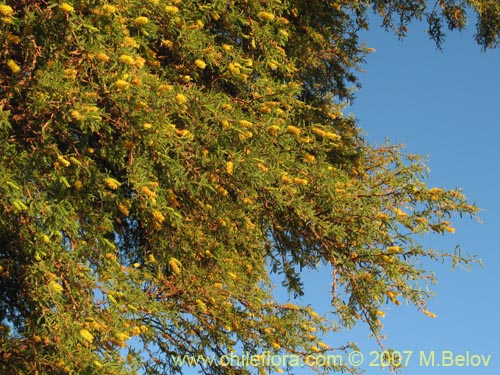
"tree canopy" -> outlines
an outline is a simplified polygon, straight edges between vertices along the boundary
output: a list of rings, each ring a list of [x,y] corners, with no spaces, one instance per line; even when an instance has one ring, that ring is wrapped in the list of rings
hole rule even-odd
[[[382,24],[403,37],[411,20],[427,19],[431,36],[440,46],[445,28],[462,29],[469,11],[477,16],[477,41],[484,49],[496,47],[499,41],[500,5],[496,0],[441,0],[434,4],[421,0],[259,0],[226,1],[182,0],[77,0],[71,1],[5,1],[0,6],[0,346],[0,372],[12,374],[166,374],[180,371],[172,355],[224,355],[233,349],[258,354],[265,350],[302,356],[332,350],[318,340],[321,334],[337,329],[307,306],[275,301],[269,273],[278,273],[292,296],[303,294],[300,271],[328,264],[332,273],[332,305],[341,327],[350,327],[362,320],[379,339],[381,328],[381,305],[409,301],[428,316],[426,284],[434,280],[420,262],[426,258],[468,262],[458,254],[422,248],[417,234],[454,232],[451,215],[474,215],[477,210],[460,191],[426,186],[426,167],[419,156],[408,155],[397,145],[371,146],[362,136],[354,118],[341,113],[357,87],[356,73],[370,49],[359,41],[359,31],[367,27],[371,9],[381,16]],[[246,368],[200,366],[207,375],[280,371],[271,367]]]

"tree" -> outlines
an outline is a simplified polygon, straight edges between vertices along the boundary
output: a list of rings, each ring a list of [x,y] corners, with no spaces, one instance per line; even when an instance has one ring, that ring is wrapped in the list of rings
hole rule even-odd
[[[332,304],[343,327],[363,320],[379,339],[381,305],[407,300],[428,315],[426,284],[434,279],[418,262],[425,257],[467,263],[468,257],[422,248],[416,234],[454,232],[449,220],[453,214],[474,215],[477,210],[460,191],[426,186],[426,169],[420,158],[390,144],[376,148],[364,141],[353,118],[342,115],[342,109],[353,97],[357,70],[370,49],[359,44],[358,31],[368,27],[367,14],[372,7],[383,18],[383,24],[403,36],[410,21],[424,17],[430,22],[430,36],[441,44],[443,22],[451,29],[464,27],[467,10],[478,14],[477,41],[484,48],[495,47],[499,42],[500,6],[496,0],[442,0],[430,9],[420,0],[398,1],[281,1],[121,0],[108,3],[100,0],[59,1],[8,1],[0,6],[0,110],[0,297],[0,370],[12,374],[167,374],[181,370],[173,355],[225,355],[233,348],[257,355],[265,350],[303,356],[329,350],[317,337],[335,328],[309,307],[274,301],[268,272],[277,272],[292,295],[302,295],[300,272],[326,263],[332,270]],[[244,373],[252,368],[200,366],[206,374]],[[259,372],[273,371],[272,366],[259,366]]]

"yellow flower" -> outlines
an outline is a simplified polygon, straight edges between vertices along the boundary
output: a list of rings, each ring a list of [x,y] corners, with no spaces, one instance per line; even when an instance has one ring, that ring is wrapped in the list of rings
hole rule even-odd
[[[60,4],[59,7],[61,10],[62,11],[66,13],[70,13],[74,12],[75,9],[74,8],[71,4],[64,2]]]
[[[130,85],[127,81],[120,79],[115,82],[116,87],[120,90],[124,90],[128,89]]]
[[[317,127],[312,127],[311,130],[313,133],[319,136],[324,137],[326,136],[326,132],[323,130]]]
[[[280,130],[280,127],[277,125],[272,125],[267,128],[267,130],[268,134],[274,137],[278,135]]]
[[[293,181],[292,180],[287,174],[283,174],[281,178],[282,182],[284,182],[285,184],[289,184]]]
[[[9,68],[13,73],[17,73],[21,71],[21,69],[20,67],[14,60],[10,59],[7,61],[7,65]]]
[[[127,206],[123,203],[119,203],[118,206],[118,208],[123,215],[127,217],[128,215],[129,217],[129,210]]]
[[[164,216],[160,211],[156,210],[154,210],[153,213],[152,213],[155,220],[156,221],[160,223],[164,222],[165,221],[165,217]]]
[[[133,63],[136,66],[140,68],[144,67],[146,61],[143,57],[139,56],[137,57],[136,57]]]
[[[178,104],[182,105],[187,103],[188,100],[186,96],[180,93],[175,96],[175,100]]]
[[[104,53],[102,52],[98,52],[95,56],[95,58],[103,62],[105,62],[109,61],[110,57]]]
[[[71,79],[75,79],[77,75],[77,70],[69,68],[67,69],[65,69],[64,72],[65,77]]]
[[[217,184],[215,188],[218,193],[223,196],[227,196],[229,194],[227,190],[222,186]]]
[[[88,342],[92,342],[94,340],[94,336],[86,329],[81,329],[80,331],[80,335],[84,340]]]
[[[74,182],[74,186],[77,191],[79,191],[83,188],[83,184],[81,180],[77,180]]]
[[[149,254],[148,257],[149,262],[154,263],[156,263],[157,262],[153,254]]]
[[[123,40],[121,45],[124,47],[138,48],[139,46],[139,45],[136,40],[132,37],[128,36],[125,36]]]
[[[1,4],[0,7],[0,15],[6,17],[12,17],[14,13],[14,12],[13,8],[8,5],[4,4]]]
[[[94,360],[93,363],[95,367],[100,368],[104,367],[104,365],[98,361],[96,360]]]
[[[195,64],[198,68],[202,69],[202,70],[206,68],[206,64],[203,60],[199,59],[197,59],[196,61],[195,59]]]
[[[271,344],[274,349],[277,350],[281,349],[281,347],[278,343],[274,342],[271,343]]]
[[[53,280],[52,279],[49,284],[50,289],[56,293],[59,294],[63,291],[63,287],[57,282]]]
[[[246,127],[251,127],[253,125],[252,122],[245,120],[240,120],[239,123],[241,126]]]
[[[141,334],[142,333],[141,329],[137,326],[135,326],[130,330],[131,334],[136,336]]]
[[[385,313],[384,312],[380,310],[376,310],[376,315],[381,317],[383,318],[385,317]]]
[[[257,14],[258,18],[263,19],[270,21],[274,20],[275,16],[272,13],[264,11],[262,11]]]
[[[340,136],[335,133],[331,132],[325,132],[325,133],[324,137],[330,140],[335,141],[340,140],[341,138]]]
[[[175,6],[169,5],[168,5],[164,7],[164,11],[168,14],[172,15],[177,13],[179,12],[179,8]]]
[[[160,85],[158,89],[161,91],[163,91],[167,92],[172,90],[173,88],[173,86],[168,84],[164,84]]]
[[[203,311],[201,312],[205,312],[207,311],[207,307],[205,303],[202,300],[198,299],[197,298],[196,303],[201,310]]]
[[[222,44],[222,48],[227,52],[231,51],[233,47],[231,45],[227,44]]]
[[[325,349],[329,349],[329,346],[326,344],[322,342],[317,342],[317,345],[322,348]]]
[[[455,228],[450,226],[445,226],[444,229],[445,230],[452,234],[455,233]]]
[[[61,155],[58,156],[58,161],[66,167],[70,166],[70,162],[67,160]]]
[[[124,333],[118,333],[116,336],[116,338],[120,341],[126,341],[130,339],[130,336],[128,334]]]
[[[308,180],[303,178],[295,177],[293,180],[296,184],[304,186],[308,184]]]
[[[228,69],[232,72],[230,73],[236,74],[240,74],[240,70],[241,66],[240,64],[231,62],[231,63],[228,64]]]
[[[229,277],[235,280],[238,278],[237,275],[231,272],[229,272],[227,273]]]
[[[300,135],[300,129],[295,126],[291,125],[287,127],[287,132],[289,133],[297,136]]]
[[[104,179],[104,180],[106,184],[110,189],[114,190],[118,189],[118,187],[122,184],[115,179],[110,177],[107,178]]]
[[[173,257],[168,261],[169,265],[172,270],[172,272],[176,274],[180,274],[182,265],[180,261]]]
[[[436,314],[429,311],[425,309],[423,309],[422,312],[427,316],[432,318],[436,318],[437,316]]]
[[[304,156],[305,161],[310,162],[314,162],[315,160],[315,156],[311,154],[307,153]]]
[[[117,8],[113,5],[109,4],[104,4],[102,7],[103,13],[107,15],[109,15],[115,12],[116,12]]]
[[[388,248],[387,246],[387,251],[390,253],[396,253],[400,251],[400,246],[389,246]]]
[[[232,175],[234,170],[234,166],[233,162],[229,161],[226,164],[226,172],[230,175]]]
[[[156,193],[148,188],[149,187],[144,186],[141,188],[141,192],[142,192],[150,198],[152,199],[156,198]]]
[[[141,26],[145,25],[149,23],[149,19],[148,18],[143,16],[139,16],[134,20],[134,24],[137,26]]]
[[[124,54],[122,54],[119,58],[119,60],[123,63],[130,65],[133,65],[134,63],[134,58],[131,56]]]

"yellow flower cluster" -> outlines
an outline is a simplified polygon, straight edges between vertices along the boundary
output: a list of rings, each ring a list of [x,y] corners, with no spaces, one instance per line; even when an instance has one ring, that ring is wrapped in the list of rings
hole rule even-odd
[[[7,65],[9,68],[13,73],[17,73],[21,71],[21,69],[20,67],[14,60],[10,59],[7,61]]]
[[[171,257],[168,263],[171,269],[174,274],[180,274],[182,265],[180,261],[173,257]]]
[[[71,4],[64,2],[60,4],[59,7],[60,8],[62,12],[66,13],[70,13],[74,12],[75,9],[74,8]]]
[[[4,4],[0,4],[0,15],[4,17],[12,17],[14,13],[14,11],[12,7],[8,5]]]

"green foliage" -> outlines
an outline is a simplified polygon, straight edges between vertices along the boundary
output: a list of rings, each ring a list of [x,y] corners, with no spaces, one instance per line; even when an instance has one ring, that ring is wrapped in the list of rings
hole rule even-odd
[[[353,119],[341,113],[356,84],[355,72],[369,49],[359,45],[357,32],[366,25],[366,10],[372,5],[390,26],[392,16],[399,16],[401,32],[410,20],[425,14],[423,1],[388,2],[268,0],[226,1],[176,0],[122,1],[77,0],[70,2],[10,1],[0,6],[0,307],[0,368],[3,374],[101,374],[168,373],[177,371],[171,354],[227,354],[234,347],[258,354],[265,350],[306,355],[318,351],[316,335],[333,329],[310,308],[274,301],[268,270],[279,273],[292,294],[302,294],[300,270],[328,263],[333,271],[332,303],[344,327],[363,320],[379,338],[381,305],[407,300],[432,317],[425,308],[427,273],[418,263],[423,257],[467,259],[422,248],[414,235],[427,232],[451,232],[450,215],[476,213],[460,191],[426,187],[425,167],[419,159],[390,144],[377,149],[365,143]],[[467,1],[479,15],[478,41],[486,48],[498,44],[498,2]],[[451,28],[463,27],[464,5],[444,0],[440,12]],[[235,369],[214,367],[205,370],[214,374],[230,373]],[[439,29],[434,10],[431,27]]]

